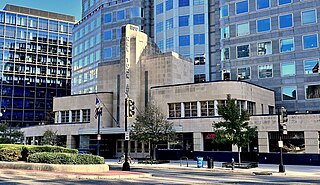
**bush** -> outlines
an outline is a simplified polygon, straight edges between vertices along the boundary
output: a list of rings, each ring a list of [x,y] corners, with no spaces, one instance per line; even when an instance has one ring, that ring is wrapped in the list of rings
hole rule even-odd
[[[13,162],[18,161],[21,157],[21,150],[18,149],[20,148],[9,147],[7,148],[0,148],[0,161],[6,161]]]
[[[58,164],[104,164],[104,158],[99,156],[96,156],[88,154],[81,154],[61,153],[41,152],[43,153],[35,153],[28,156],[27,162],[38,163]]]

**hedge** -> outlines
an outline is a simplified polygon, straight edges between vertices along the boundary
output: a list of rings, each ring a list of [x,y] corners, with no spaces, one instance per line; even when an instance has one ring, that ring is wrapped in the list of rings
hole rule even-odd
[[[35,153],[42,152],[46,152],[65,153],[70,153],[77,154],[79,150],[75,149],[66,148],[58,146],[43,145],[27,145],[9,144],[0,144],[0,149],[7,148],[11,149],[15,149],[19,151],[18,154],[20,156],[19,160],[21,160],[26,161],[28,156]]]
[[[0,161],[4,161],[15,162],[19,160],[20,158],[21,160],[21,150],[17,149],[19,148],[10,147],[6,148],[0,148]]]
[[[81,154],[61,153],[42,152],[40,152],[42,153],[35,153],[28,156],[27,162],[34,163],[39,163],[58,164],[67,164],[71,165],[82,164],[104,164],[105,162],[103,157],[91,155],[92,154]]]

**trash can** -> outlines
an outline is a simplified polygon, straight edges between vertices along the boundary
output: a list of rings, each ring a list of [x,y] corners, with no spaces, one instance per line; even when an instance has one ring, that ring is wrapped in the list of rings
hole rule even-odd
[[[208,158],[207,163],[207,167],[210,169],[214,168],[214,163],[212,158]]]
[[[203,168],[203,157],[197,157],[197,167],[199,168]]]

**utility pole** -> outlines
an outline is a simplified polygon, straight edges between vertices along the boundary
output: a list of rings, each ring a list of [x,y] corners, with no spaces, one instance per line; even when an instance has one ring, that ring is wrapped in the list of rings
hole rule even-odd
[[[283,150],[282,152],[283,144],[282,138],[283,134],[283,125],[281,124],[281,120],[280,115],[280,113],[282,117],[283,113],[284,109],[285,111],[284,107],[281,107],[281,110],[279,105],[278,108],[278,121],[279,139],[278,143],[280,150],[280,157],[279,172],[285,172],[285,167],[283,163]]]
[[[101,138],[100,131],[100,123],[102,112],[102,107],[100,104],[96,106],[96,115],[98,119],[98,123],[97,134],[97,154],[99,157],[100,153],[100,142]]]
[[[128,135],[127,131],[128,133],[127,123],[128,115],[127,117],[128,113],[128,99],[126,95],[125,100],[125,121],[124,119],[125,126],[124,124],[125,128],[125,144],[124,142],[125,146],[124,145],[125,153],[125,162],[123,164],[122,171],[130,171],[130,165],[128,161],[128,143],[129,137],[126,135]]]

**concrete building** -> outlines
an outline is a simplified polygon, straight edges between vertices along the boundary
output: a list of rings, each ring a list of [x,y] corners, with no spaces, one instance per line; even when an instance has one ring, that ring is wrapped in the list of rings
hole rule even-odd
[[[207,0],[181,0],[177,1],[171,0],[156,0],[154,3],[154,39],[162,52],[174,51],[188,58],[191,58],[194,63],[194,83],[203,82],[211,80],[210,71],[209,44],[209,25],[208,2]]]
[[[53,108],[53,96],[60,97],[70,95],[71,83],[72,43],[72,29],[76,19],[72,16],[11,5],[6,5],[4,9],[0,11],[0,48],[1,98],[0,103],[2,115],[1,120],[10,123],[11,126],[18,126],[22,127],[34,125],[45,122],[53,122],[51,115]]]
[[[116,0],[112,1],[108,0],[82,0],[82,19],[75,25],[74,32],[73,74],[72,83],[72,94],[81,94],[97,92],[98,64],[101,62],[119,60],[120,58],[120,40],[122,36],[121,27],[127,24],[133,24],[139,26],[139,30],[146,33],[152,38],[153,32],[153,18],[152,1],[146,0],[137,0],[133,1],[123,0]]]
[[[212,79],[217,80],[241,80],[246,81],[275,90],[276,102],[277,105],[286,107],[290,113],[299,112],[311,112],[318,113],[320,110],[319,95],[319,84],[320,80],[319,71],[319,64],[320,52],[318,35],[319,27],[319,11],[320,5],[318,0],[303,1],[297,0],[209,0],[210,24],[210,51],[211,71]]]

